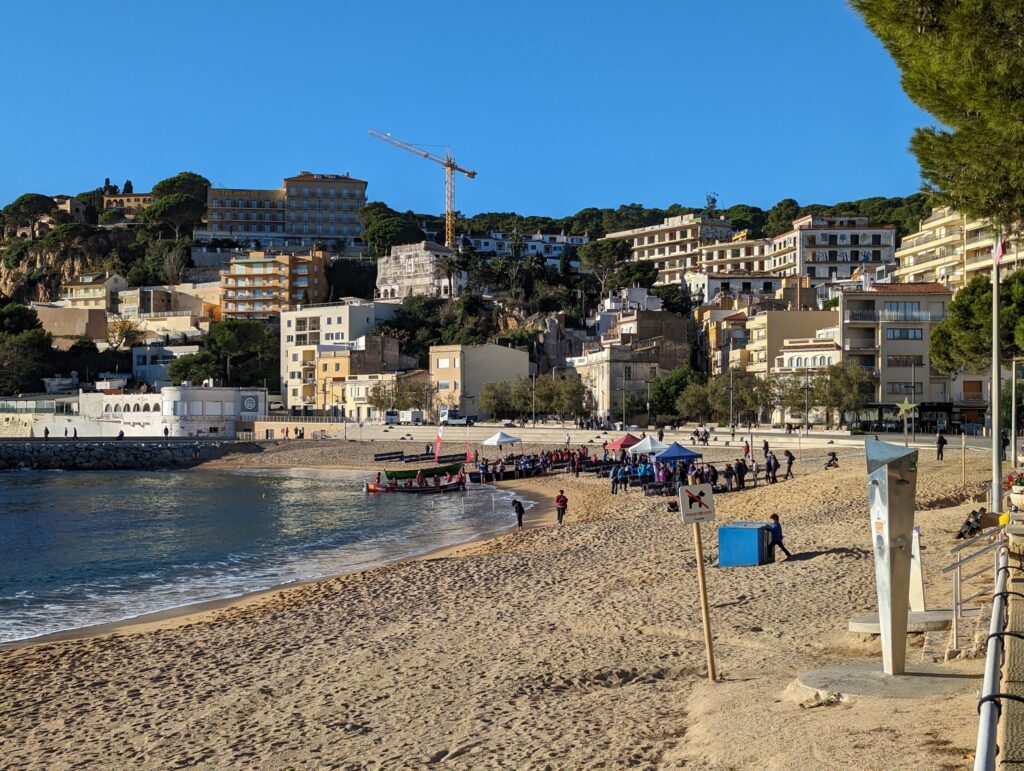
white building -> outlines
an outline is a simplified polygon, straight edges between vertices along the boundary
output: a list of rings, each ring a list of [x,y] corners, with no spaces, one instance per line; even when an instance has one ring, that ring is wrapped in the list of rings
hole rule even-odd
[[[812,286],[849,278],[858,267],[870,269],[894,262],[895,225],[871,226],[866,217],[847,216],[827,217],[808,215],[794,221],[792,230],[774,237],[766,263],[766,270],[785,276],[807,276]]]
[[[318,350],[325,351],[332,347],[349,348],[378,324],[393,318],[399,307],[396,303],[373,302],[358,298],[348,297],[333,303],[297,307],[293,310],[282,311],[280,315],[280,394],[285,405],[289,407],[314,403],[316,378],[315,366]]]
[[[73,436],[76,430],[78,438],[117,437],[121,431],[127,438],[194,437],[234,438],[239,430],[251,427],[253,421],[267,414],[267,389],[182,386],[147,393],[101,392],[84,392],[57,400],[0,400],[0,434],[7,436],[42,436],[47,428],[53,437]]]
[[[536,254],[544,258],[547,266],[558,267],[561,257],[567,248],[577,249],[590,241],[589,235],[567,235],[563,232],[556,234],[538,232],[519,236],[522,244],[522,255]],[[516,233],[493,231],[483,235],[466,234],[459,237],[459,242],[465,247],[470,246],[478,253],[493,254],[497,257],[509,257],[512,253],[512,244]],[[577,272],[580,268],[579,259],[573,258],[570,262],[570,267]]]
[[[607,333],[615,326],[622,315],[638,310],[657,311],[663,309],[663,301],[658,296],[650,294],[644,287],[631,287],[613,291],[609,296],[603,299],[593,317],[587,320],[587,325],[590,329],[593,336],[599,337]]]
[[[458,271],[450,277],[443,272],[444,261],[455,254],[452,250],[430,241],[392,246],[388,255],[380,258],[377,263],[376,297],[381,300],[400,300],[410,296],[419,295],[443,297],[458,296],[468,281],[468,274],[464,271]]]
[[[169,363],[182,356],[196,354],[201,350],[199,345],[180,345],[176,346],[148,345],[132,348],[132,374],[135,381],[153,387],[160,387],[173,384],[168,372]]]
[[[784,285],[782,276],[774,273],[733,271],[721,273],[717,272],[687,271],[684,275],[684,281],[694,302],[698,304],[711,303],[720,295],[756,300],[765,297],[772,297]]]
[[[678,285],[682,282],[685,271],[699,268],[701,261],[701,248],[710,242],[731,240],[735,229],[732,224],[723,218],[717,219],[701,215],[687,214],[664,219],[661,224],[610,233],[606,237],[626,240],[631,248],[631,257],[634,261],[645,260],[654,262],[659,272],[655,285]]]

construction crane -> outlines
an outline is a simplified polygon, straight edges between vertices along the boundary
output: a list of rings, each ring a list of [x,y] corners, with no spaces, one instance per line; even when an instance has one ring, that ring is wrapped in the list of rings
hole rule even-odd
[[[459,172],[471,179],[476,178],[477,172],[460,167],[453,158],[449,147],[445,147],[445,157],[440,157],[421,148],[395,138],[388,134],[383,133],[370,129],[369,135],[419,156],[444,166],[445,170],[445,245],[450,249],[455,249],[454,173]]]

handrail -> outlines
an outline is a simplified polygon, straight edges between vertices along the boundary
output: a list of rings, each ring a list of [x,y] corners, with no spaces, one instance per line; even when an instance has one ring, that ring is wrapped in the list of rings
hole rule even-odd
[[[962,559],[951,563],[942,569],[941,573],[947,573],[959,567],[962,567],[965,563],[1002,545],[1004,543],[1000,540],[984,547]]]
[[[954,554],[962,550],[968,546],[984,538],[992,536],[1005,529],[1005,525],[998,525],[970,538],[951,548],[950,553]]]
[[[979,703],[979,720],[973,771],[994,771],[998,752],[997,733],[1002,704],[996,699],[1000,691],[1000,677],[1005,649],[1002,633],[1005,629],[1007,602],[1006,586],[1009,571],[1007,551],[1003,550],[999,556],[997,564],[997,577],[993,596],[991,620],[986,653],[984,677]]]

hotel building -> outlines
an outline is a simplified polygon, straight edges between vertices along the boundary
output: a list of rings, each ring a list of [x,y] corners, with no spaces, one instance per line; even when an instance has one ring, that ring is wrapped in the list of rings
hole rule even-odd
[[[773,237],[764,269],[785,276],[806,276],[814,287],[841,279],[848,279],[859,266],[870,267],[894,263],[895,225],[871,226],[866,217],[844,216],[825,217],[809,215],[794,221],[792,230]]]
[[[654,286],[677,285],[682,283],[685,272],[700,267],[702,247],[717,241],[729,240],[734,232],[733,224],[723,219],[714,219],[702,215],[686,214],[665,219],[661,224],[610,233],[606,237],[626,240],[630,244],[632,261],[646,260],[654,261],[659,272]]]
[[[270,254],[256,251],[243,258],[233,258],[227,270],[221,271],[221,318],[269,319],[294,305],[323,302],[327,295],[327,282],[325,272],[325,253],[314,251],[305,254]]]

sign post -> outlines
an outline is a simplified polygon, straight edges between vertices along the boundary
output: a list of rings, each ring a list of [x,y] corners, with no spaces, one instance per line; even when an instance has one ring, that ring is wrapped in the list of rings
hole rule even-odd
[[[680,486],[678,490],[680,515],[683,524],[692,524],[694,537],[697,573],[705,644],[708,668],[708,680],[714,683],[717,679],[714,658],[705,570],[700,523],[714,520],[714,503],[712,486],[708,484],[688,486]]]

